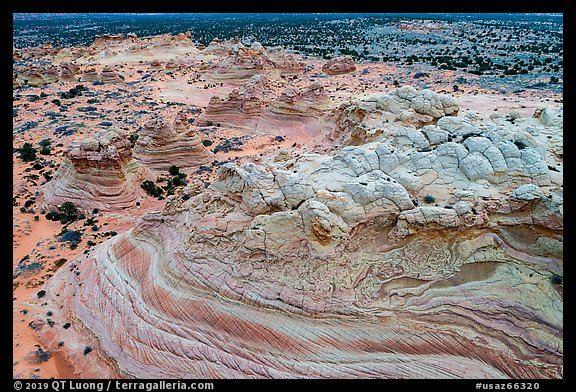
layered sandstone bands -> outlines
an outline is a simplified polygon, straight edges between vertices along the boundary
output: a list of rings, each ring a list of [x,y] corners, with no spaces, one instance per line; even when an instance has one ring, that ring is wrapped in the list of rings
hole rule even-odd
[[[453,104],[425,106],[413,112],[435,118],[434,123],[417,128],[396,120],[389,124],[374,118],[394,112],[372,107],[358,123],[383,130],[370,142],[346,147],[327,155],[305,153],[281,163],[222,164],[216,181],[205,190],[186,187],[187,200],[172,196],[163,212],[147,213],[131,230],[95,248],[94,253],[74,259],[72,268],[59,270],[46,289],[49,304],[62,309],[56,317],[72,321],[66,354],[82,374],[98,377],[274,378],[303,377],[463,378],[557,378],[562,376],[563,344],[562,288],[552,277],[563,273],[563,180],[545,164],[559,159],[552,134],[562,134],[561,127],[543,124],[541,118],[517,119],[518,127],[472,114],[457,117]],[[82,356],[84,345],[98,346],[94,356]],[[44,339],[55,346],[60,337],[49,330]],[[418,93],[407,106],[419,108]],[[435,201],[426,205],[424,195],[434,195]],[[345,141],[345,129],[338,135]]]
[[[132,152],[130,143],[120,131],[116,130],[98,131],[94,137],[72,142],[66,152],[66,157],[52,179],[41,190],[41,197],[43,206],[54,206],[69,201],[86,210],[96,208],[107,211],[133,207],[136,200],[141,191],[139,184],[145,173],[145,169],[137,162],[132,159]]]
[[[339,57],[329,60],[322,68],[323,72],[329,75],[340,75],[350,73],[356,70],[356,66],[355,66],[353,58],[350,56],[342,56],[344,57]]]
[[[135,158],[147,166],[155,170],[164,171],[173,165],[182,168],[195,168],[213,161],[214,154],[203,145],[200,137],[190,124],[189,120],[195,117],[196,113],[191,110],[184,109],[178,112],[172,121],[166,118],[156,118],[148,121],[142,126],[134,151]]]
[[[221,42],[215,38],[203,51],[203,53],[219,56],[220,60],[209,69],[209,75],[215,78],[242,79],[267,72],[271,72],[279,74],[291,74],[300,73],[305,69],[305,63],[295,56],[287,53],[280,47],[274,48],[264,48],[260,43],[256,42],[252,43],[249,47],[245,46],[238,38],[235,38]]]

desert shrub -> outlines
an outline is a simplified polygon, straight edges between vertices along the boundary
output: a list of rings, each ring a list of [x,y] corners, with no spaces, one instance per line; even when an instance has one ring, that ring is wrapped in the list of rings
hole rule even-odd
[[[42,298],[46,293],[46,291],[45,290],[41,290],[37,292],[37,296],[38,298]]]
[[[40,154],[43,155],[50,155],[51,153],[51,149],[49,147],[45,146],[40,150]]]
[[[174,176],[178,175],[180,172],[178,167],[174,165],[173,165],[169,168],[168,173]]]
[[[34,353],[34,362],[38,364],[48,361],[50,357],[50,353],[48,351],[44,351],[42,348],[38,348]]]
[[[75,221],[78,216],[79,211],[77,206],[72,202],[67,202],[61,203],[61,205],[57,207],[59,212],[65,217],[68,219],[66,220]]]
[[[55,211],[52,210],[45,214],[45,218],[48,220],[54,221],[58,221],[61,219],[61,215],[59,212]]]
[[[563,278],[560,276],[556,274],[553,274],[551,278],[551,282],[554,284],[562,284],[563,282]]]
[[[68,242],[74,245],[76,245],[81,241],[82,233],[78,231],[72,230],[70,230],[62,234],[58,240],[60,242]]]
[[[424,201],[429,204],[435,202],[435,198],[434,197],[430,195],[426,195],[424,198]]]
[[[151,181],[150,180],[146,180],[141,184],[141,188],[145,190],[148,194],[155,197],[159,197],[163,194],[163,190]]]
[[[25,143],[22,147],[18,149],[19,155],[20,153],[19,158],[23,160],[21,161],[27,162],[34,161],[36,158],[36,150],[31,143]]]
[[[89,346],[86,346],[84,350],[84,355],[86,355],[94,350]]]

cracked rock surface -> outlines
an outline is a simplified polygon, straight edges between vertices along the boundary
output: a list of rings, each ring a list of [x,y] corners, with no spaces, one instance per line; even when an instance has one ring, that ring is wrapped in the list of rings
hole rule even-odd
[[[53,319],[70,320],[77,347],[84,341],[99,340],[94,354],[83,359],[83,377],[222,378],[367,377],[390,378],[561,378],[563,362],[563,290],[551,277],[563,275],[563,174],[548,167],[562,163],[562,125],[542,111],[530,118],[486,118],[473,113],[459,114],[455,99],[428,91],[403,88],[357,100],[338,109],[339,120],[329,138],[343,146],[325,154],[304,152],[281,161],[220,165],[217,179],[207,189],[185,188],[187,198],[171,197],[163,212],[148,212],[128,231],[96,247],[92,254],[75,257],[70,268],[60,269],[47,286],[47,303],[62,310]],[[82,156],[102,153],[88,140]],[[83,353],[69,349],[70,360]],[[58,341],[56,334],[44,336],[47,341]]]

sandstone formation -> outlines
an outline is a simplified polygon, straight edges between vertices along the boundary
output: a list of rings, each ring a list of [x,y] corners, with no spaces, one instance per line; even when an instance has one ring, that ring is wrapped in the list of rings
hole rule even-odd
[[[563,370],[563,292],[558,280],[563,274],[563,178],[547,166],[562,159],[549,149],[548,134],[562,134],[559,125],[544,125],[539,118],[518,118],[512,123],[469,114],[460,117],[453,99],[428,92],[401,89],[359,101],[346,115],[360,127],[382,130],[375,138],[324,155],[305,153],[282,162],[222,164],[216,180],[206,189],[190,183],[184,190],[186,197],[170,197],[164,211],[146,213],[131,230],[100,245],[90,255],[80,255],[46,285],[48,305],[60,310],[53,318],[72,322],[66,354],[71,362],[80,363],[83,377],[238,378],[560,378]],[[176,134],[166,123],[149,125],[140,135]],[[405,122],[404,111],[433,119],[418,128]],[[52,329],[42,330],[45,341],[54,346],[60,338]],[[81,349],[97,341],[96,355],[84,356]],[[338,136],[345,141],[353,128],[343,126]]]
[[[228,114],[257,115],[261,113],[264,108],[265,103],[269,100],[269,83],[267,78],[262,75],[255,75],[238,88],[233,90],[225,99],[220,98],[215,96],[211,98],[206,109],[205,114],[209,116],[213,115],[218,116]]]
[[[114,82],[120,82],[123,80],[122,79],[112,67],[107,65],[103,69],[101,73],[101,80],[104,82],[109,82],[107,83]]]
[[[101,76],[95,68],[89,68],[85,70],[84,71],[81,76],[80,79],[81,82],[88,82],[99,81],[101,80]]]
[[[329,75],[339,75],[349,73],[355,71],[356,69],[353,58],[350,56],[343,56],[332,59],[328,60],[326,64],[322,67],[322,71]]]
[[[145,175],[145,169],[137,162],[132,159],[132,150],[129,142],[119,130],[112,129],[98,132],[91,138],[73,141],[65,152],[66,157],[56,172],[52,180],[45,184],[41,190],[41,206],[45,207],[58,205],[69,200],[86,211],[96,208],[103,211],[118,210],[133,207],[137,197],[141,193],[140,182]]]
[[[70,63],[61,63],[60,66],[60,79],[63,80],[67,81],[76,80],[76,75],[80,74],[80,67],[77,65]]]
[[[323,86],[318,83],[313,83],[303,91],[291,86],[287,88],[285,92],[271,103],[270,108],[271,111],[278,114],[306,116],[317,116],[329,109],[330,99]]]
[[[288,54],[281,48],[265,48],[260,44],[256,42],[249,47],[245,46],[237,39],[228,40],[221,43],[214,39],[203,52],[220,56],[221,60],[211,67],[209,74],[213,77],[220,78],[246,78],[265,71],[276,71],[282,74],[287,73],[298,73],[304,71],[304,63],[293,55]]]
[[[48,66],[43,68],[42,75],[43,80],[45,84],[52,83],[58,81],[60,78],[60,70],[54,66]]]
[[[34,87],[43,86],[41,85],[47,84],[42,75],[42,69],[38,67],[30,67],[21,71],[23,72],[18,73],[17,80],[21,85],[26,85]]]
[[[154,60],[150,62],[150,69],[153,70],[160,70],[164,68],[164,67],[163,63],[158,60]]]
[[[443,117],[457,115],[459,108],[453,97],[436,93],[429,90],[417,90],[409,85],[384,93],[373,94],[342,105],[336,112],[336,127],[330,136],[333,141],[340,138],[344,145],[353,145],[362,144],[375,139],[381,135],[385,128],[392,124],[420,127],[433,124]]]
[[[145,123],[140,131],[134,151],[134,156],[148,167],[160,171],[165,171],[173,165],[182,168],[196,168],[213,160],[213,154],[203,145],[199,136],[190,124],[188,120],[193,118],[195,114],[193,110],[184,109],[178,112],[172,122],[164,118],[155,118]]]

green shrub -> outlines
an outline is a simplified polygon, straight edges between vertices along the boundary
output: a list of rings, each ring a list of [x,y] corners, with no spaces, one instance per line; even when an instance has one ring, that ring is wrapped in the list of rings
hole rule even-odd
[[[424,201],[429,204],[433,203],[435,202],[435,198],[434,197],[430,195],[426,195],[424,198]]]
[[[159,197],[163,194],[163,190],[151,181],[150,180],[146,180],[141,184],[141,188],[145,190],[148,194],[155,197]]]
[[[25,143],[22,147],[18,149],[20,159],[25,162],[34,161],[36,158],[36,150],[31,143]]]
[[[57,207],[59,212],[66,218],[67,218],[66,221],[73,221],[77,219],[79,211],[77,206],[72,202],[63,202],[60,206]]]

